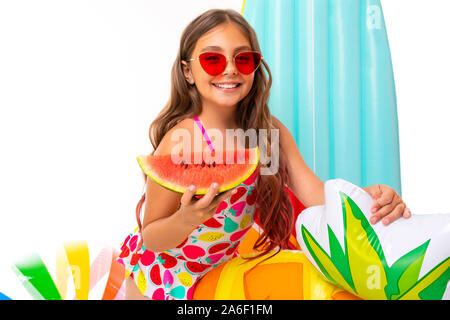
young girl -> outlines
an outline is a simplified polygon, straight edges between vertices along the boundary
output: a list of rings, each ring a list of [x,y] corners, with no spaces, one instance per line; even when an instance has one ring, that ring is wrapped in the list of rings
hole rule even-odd
[[[210,129],[218,130],[225,140],[226,129],[267,130],[267,139],[257,142],[264,145],[266,150],[271,150],[272,143],[279,143],[279,169],[272,174],[259,174],[268,165],[260,162],[254,174],[233,190],[217,194],[217,187],[213,183],[204,197],[194,197],[195,186],[180,194],[166,189],[146,178],[146,191],[137,205],[136,213],[139,229],[125,239],[119,260],[127,269],[126,295],[128,299],[191,299],[195,284],[201,276],[216,266],[232,258],[241,240],[252,225],[256,209],[264,232],[257,243],[263,254],[278,248],[287,248],[287,243],[295,222],[291,203],[283,187],[288,186],[306,207],[324,204],[324,184],[306,165],[290,132],[280,121],[271,115],[267,104],[271,82],[271,73],[262,56],[255,32],[240,14],[232,10],[209,10],[192,21],[183,32],[177,57],[172,70],[172,83],[170,101],[150,126],[150,139],[154,148],[153,155],[171,154],[178,142],[172,140],[176,130],[183,129],[190,133],[191,141],[183,141],[183,149],[195,144],[193,137],[197,134],[203,135],[202,150],[209,148],[215,150],[222,149],[226,142],[216,138],[212,144],[207,133]],[[364,188],[374,199],[372,224],[382,219],[386,225],[402,216],[409,217],[410,212],[396,192],[384,184]],[[256,193],[256,202],[246,196],[247,192],[234,195],[233,203],[239,203],[239,213],[229,215],[230,199],[236,190],[243,187]],[[249,148],[245,141],[235,140],[236,149]],[[270,135],[271,129],[277,129],[279,142]],[[141,224],[142,206],[144,213]]]

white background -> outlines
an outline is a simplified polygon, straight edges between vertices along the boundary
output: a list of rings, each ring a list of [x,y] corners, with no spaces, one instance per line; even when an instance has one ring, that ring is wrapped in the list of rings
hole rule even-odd
[[[143,189],[143,182],[135,156],[152,151],[147,133],[150,123],[168,100],[170,72],[182,30],[196,16],[207,9],[215,7],[241,10],[242,0],[138,1],[87,0],[69,1],[7,1],[0,0],[0,235],[1,263],[7,262],[25,247],[48,241],[62,242],[66,240],[96,239],[116,247],[135,226],[135,207]],[[450,177],[449,125],[450,113],[450,52],[448,37],[450,29],[450,0],[382,0],[392,55],[397,92],[400,135],[403,198],[414,213],[450,212],[448,181]]]

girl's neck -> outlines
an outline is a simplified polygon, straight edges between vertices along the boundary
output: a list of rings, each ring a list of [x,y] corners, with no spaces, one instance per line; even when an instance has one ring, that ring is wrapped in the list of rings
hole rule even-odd
[[[237,124],[235,114],[238,106],[230,107],[212,107],[208,105],[203,104],[202,112],[197,116],[206,130],[214,129],[220,130],[223,136],[222,145],[221,149],[235,149],[245,148],[245,142],[239,141],[238,137],[234,136],[232,143],[234,144],[230,148],[230,143],[227,139],[227,134],[226,129],[239,129]],[[215,149],[218,150],[220,149],[219,145],[216,143]],[[214,146],[214,140],[213,143]]]
[[[229,107],[219,107],[207,106],[203,105],[202,111],[200,115],[198,116],[200,120],[204,125],[208,129],[214,128],[224,132],[227,129],[237,129],[238,127],[236,123],[235,116],[237,106]]]

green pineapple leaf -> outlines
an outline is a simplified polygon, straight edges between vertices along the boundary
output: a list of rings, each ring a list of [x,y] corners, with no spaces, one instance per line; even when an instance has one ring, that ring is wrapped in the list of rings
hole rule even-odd
[[[338,240],[336,236],[328,224],[328,233],[329,237],[330,251],[331,259],[343,277],[351,288],[355,290],[348,259]]]
[[[387,279],[386,268],[387,266],[385,257],[377,235],[363,213],[353,200],[341,191],[340,193],[344,216],[345,236],[347,255],[357,294],[363,297],[370,297],[374,299],[386,299],[386,295],[384,289],[387,284]]]
[[[348,284],[339,271],[336,267],[333,261],[323,248],[319,244],[314,238],[308,230],[302,225],[301,229],[303,238],[309,252],[320,269],[328,281],[334,284],[342,287],[346,290],[354,294],[355,293],[352,287]]]
[[[385,290],[388,298],[393,300],[397,299],[417,282],[424,257],[430,240],[425,242],[425,243],[404,255],[395,262],[392,265],[389,269],[389,283]]]
[[[450,280],[450,256],[431,270],[411,287],[409,290],[399,297],[400,300],[435,300],[442,299],[444,293],[446,289],[447,284]]]

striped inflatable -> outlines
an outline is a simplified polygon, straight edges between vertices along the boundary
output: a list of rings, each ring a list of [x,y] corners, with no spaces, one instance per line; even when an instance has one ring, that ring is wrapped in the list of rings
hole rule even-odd
[[[0,289],[10,289],[4,292],[7,298],[26,300],[101,300],[124,299],[125,288],[124,284],[125,272],[124,266],[116,262],[118,251],[108,246],[97,242],[78,241],[64,243],[55,247],[49,246],[37,251],[25,254],[11,266],[16,276],[11,274],[1,275],[16,279],[16,287]]]

